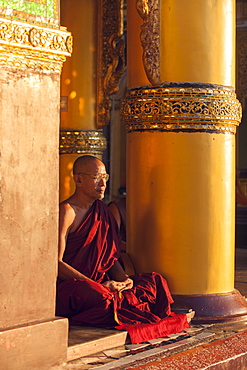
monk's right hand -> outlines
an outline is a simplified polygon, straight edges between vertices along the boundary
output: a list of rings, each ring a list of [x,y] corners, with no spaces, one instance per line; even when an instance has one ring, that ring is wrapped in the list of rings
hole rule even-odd
[[[126,282],[119,282],[112,280],[108,280],[110,281],[105,281],[105,282],[101,284],[105,286],[106,286],[113,292],[120,292],[126,289],[130,289],[126,287]]]

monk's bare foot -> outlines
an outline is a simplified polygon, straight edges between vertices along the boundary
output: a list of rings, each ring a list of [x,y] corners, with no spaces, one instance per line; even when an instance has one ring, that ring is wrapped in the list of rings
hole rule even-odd
[[[187,317],[187,322],[189,323],[195,315],[195,311],[190,310],[186,315]]]

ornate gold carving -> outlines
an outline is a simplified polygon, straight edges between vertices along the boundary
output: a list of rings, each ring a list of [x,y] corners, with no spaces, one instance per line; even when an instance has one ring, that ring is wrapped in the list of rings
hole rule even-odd
[[[145,87],[137,89],[133,89],[129,91],[122,105],[121,115],[128,131],[156,130],[165,131],[212,131],[236,133],[236,126],[241,122],[241,105],[236,98],[236,94],[231,88],[215,85],[211,87],[207,84],[208,87],[199,87],[165,86],[161,85],[157,88]]]
[[[151,84],[155,85],[161,83],[160,70],[160,0],[137,0],[136,3],[137,9],[139,14],[143,20],[143,24],[141,28],[140,38],[143,49],[143,62],[144,68],[146,72],[147,77]]]
[[[65,60],[66,56],[70,56],[72,51],[72,38],[71,34],[63,29],[59,29],[45,28],[24,23],[5,19],[0,19],[0,63],[12,66],[19,68],[23,68],[27,67],[36,69],[40,68],[43,70],[53,70],[61,72],[62,64]]]
[[[237,31],[237,94],[239,99],[243,105],[243,108],[246,108],[247,98],[247,30],[245,27],[245,29]]]
[[[80,130],[74,131],[64,130],[60,130],[60,154],[84,154],[101,155],[106,148],[107,144],[106,139],[103,135],[102,131],[96,131],[90,130],[86,131]]]
[[[98,20],[99,30],[99,43],[98,48],[99,52],[98,57],[98,72],[99,70],[97,81],[98,92],[97,101],[97,127],[101,128],[109,122],[110,118],[110,95],[114,93],[118,90],[118,84],[125,68],[125,56],[124,51],[125,45],[123,37],[123,25],[124,7],[123,9],[124,0],[100,0],[100,8]]]

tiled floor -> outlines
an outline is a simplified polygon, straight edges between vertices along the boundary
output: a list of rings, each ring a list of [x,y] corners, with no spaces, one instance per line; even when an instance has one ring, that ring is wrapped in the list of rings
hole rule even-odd
[[[87,345],[89,355],[77,358],[68,362],[67,369],[87,370],[94,369],[101,370],[120,369],[131,369],[131,364],[143,362],[148,358],[152,359],[158,356],[170,356],[212,341],[230,336],[235,333],[240,333],[247,329],[247,320],[233,322],[207,325],[193,325],[188,329],[181,333],[170,335],[170,336],[149,341],[145,343],[134,345],[128,344],[124,344],[127,336],[125,332],[107,331],[91,328],[87,328],[85,332],[80,332],[81,328],[74,328],[70,335],[70,356],[68,360],[77,357],[81,353],[86,354],[82,347],[78,353],[73,353],[72,349],[73,345],[77,345],[78,341]],[[247,249],[237,249],[236,258],[235,288],[239,290],[243,296],[247,297]]]

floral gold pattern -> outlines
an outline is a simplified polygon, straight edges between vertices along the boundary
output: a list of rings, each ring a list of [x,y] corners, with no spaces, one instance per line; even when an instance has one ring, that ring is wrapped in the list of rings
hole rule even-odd
[[[118,91],[118,84],[125,68],[125,44],[123,36],[124,0],[100,0],[100,8],[98,20],[99,29],[98,62],[98,71],[100,71],[97,80],[98,91],[97,102],[97,127],[100,128],[104,127],[110,120],[110,95]]]
[[[143,24],[141,28],[140,38],[143,49],[143,63],[144,67],[147,77],[151,84],[155,85],[160,84],[161,80],[160,73],[160,12],[160,0],[136,0],[136,6],[139,14],[143,20]]]
[[[23,68],[27,67],[36,69],[36,68],[44,70],[53,70],[61,73],[62,63],[66,60],[66,56],[70,56],[72,51],[72,35],[63,28],[59,29],[46,28],[16,21],[11,21],[4,19],[0,19],[0,44],[1,48],[0,55],[0,63],[5,64],[19,68]]]
[[[239,99],[243,105],[244,109],[246,109],[247,97],[247,30],[245,29],[243,30],[238,30],[237,33],[237,72],[238,76],[237,81],[237,94]]]
[[[60,154],[82,154],[101,155],[106,148],[107,144],[106,143],[106,139],[103,135],[102,131],[96,131],[90,130],[86,131],[80,130],[75,131],[61,130],[60,133]]]
[[[133,89],[129,91],[122,105],[121,113],[123,121],[128,131],[158,130],[163,131],[194,131],[225,132],[234,133],[241,120],[241,105],[237,99],[234,90],[230,87],[226,87],[219,85],[214,85],[206,84],[208,87],[189,86],[190,84],[178,86],[174,83],[173,86],[168,86],[161,85],[156,88],[150,87],[144,87],[137,89]]]

